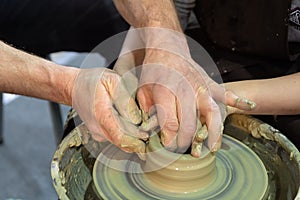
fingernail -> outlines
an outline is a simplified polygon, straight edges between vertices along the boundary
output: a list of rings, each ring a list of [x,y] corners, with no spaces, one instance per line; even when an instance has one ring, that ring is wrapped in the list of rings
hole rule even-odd
[[[192,146],[191,155],[194,157],[199,158],[201,154],[202,147],[202,143],[193,143]]]

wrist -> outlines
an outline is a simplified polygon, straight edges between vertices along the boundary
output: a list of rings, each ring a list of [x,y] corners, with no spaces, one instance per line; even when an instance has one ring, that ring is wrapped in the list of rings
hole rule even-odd
[[[151,54],[147,53],[147,52],[151,52],[156,50],[160,50],[168,52],[177,55],[181,56],[185,58],[190,58],[190,53],[187,41],[187,39],[183,33],[169,29],[163,28],[154,28],[148,27],[150,28],[145,28],[141,30],[141,35],[143,42],[144,40],[145,46],[146,56]]]
[[[59,91],[59,92],[58,96],[54,97],[55,98],[57,97],[60,98],[55,100],[56,102],[71,106],[72,104],[72,96],[73,90],[75,83],[75,81],[79,73],[80,69],[72,67],[64,66],[59,66],[61,71],[58,75],[55,80],[53,84],[53,91]]]
[[[183,33],[181,26],[178,20],[176,19],[178,19],[177,14],[172,21],[158,19],[158,20],[153,19],[145,22],[140,25],[140,28],[157,28],[168,29],[177,32]],[[166,17],[167,19],[167,16]]]

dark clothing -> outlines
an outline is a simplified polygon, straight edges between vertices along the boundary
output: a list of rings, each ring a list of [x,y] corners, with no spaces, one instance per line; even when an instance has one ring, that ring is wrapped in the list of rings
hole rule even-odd
[[[24,0],[3,0],[0,4],[0,39],[9,43],[17,47],[44,57],[49,53],[66,50],[73,51],[90,51],[98,44],[109,37],[119,32],[127,30],[129,26],[118,13],[114,5],[112,0]]]
[[[208,1],[204,0],[198,0],[196,5],[195,12],[203,29],[205,30],[211,40],[217,45],[240,52],[257,55],[283,59],[288,59],[289,55],[287,37],[288,39],[288,16],[291,5],[291,0],[278,1],[262,0],[244,0],[240,1],[232,0],[212,0]]]

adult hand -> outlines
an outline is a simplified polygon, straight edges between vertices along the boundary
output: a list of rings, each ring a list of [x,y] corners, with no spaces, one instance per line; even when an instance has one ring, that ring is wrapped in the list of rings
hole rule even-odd
[[[137,97],[142,110],[148,113],[151,107],[155,106],[161,131],[162,143],[170,150],[182,153],[190,146],[197,130],[197,123],[201,123],[198,126],[202,127],[205,123],[208,131],[208,146],[211,151],[216,151],[220,148],[223,128],[223,120],[226,116],[225,107],[217,103],[229,104],[233,106],[237,96],[232,95],[232,93],[225,93],[225,89],[220,85],[213,81],[206,73],[191,57],[185,36],[177,32],[164,29],[151,28],[148,30],[144,30],[142,36],[145,43],[145,56],[141,72],[140,80],[140,84]]]
[[[209,147],[213,152],[220,149],[223,120],[226,116],[225,109],[219,102],[233,106],[238,97],[229,92],[227,94],[222,86],[214,82],[199,65],[194,62],[190,55],[185,36],[179,33],[167,29],[153,28],[147,28],[145,29],[132,29],[129,31],[122,50],[120,58],[116,64],[115,69],[118,73],[123,74],[135,66],[135,70],[131,70],[128,74],[132,77],[137,76],[138,80],[131,77],[132,82],[138,82],[139,86],[137,93],[137,98],[141,108],[145,113],[149,113],[154,109],[157,114],[158,122],[161,129],[161,137],[163,145],[168,149],[182,153],[190,146],[194,137],[193,146],[199,150],[192,151],[194,156],[200,156],[199,146],[208,134],[208,143]],[[207,126],[208,133],[195,136],[196,131],[201,129],[203,133]],[[207,125],[202,128],[203,123]],[[223,107],[220,111],[220,106]]]
[[[125,86],[124,85],[121,77],[113,71],[105,68],[93,68],[91,69],[81,69],[75,81],[73,92],[73,106],[90,131],[93,138],[98,141],[103,141],[107,140],[111,142],[122,149],[127,152],[135,152],[141,155],[145,152],[145,143],[142,141],[148,139],[148,134],[145,132],[138,129],[135,125],[141,123],[141,117],[140,112],[133,98],[129,94]]]
[[[191,144],[197,129],[197,120],[200,127],[205,123],[208,130],[208,145],[211,151],[215,151],[219,149],[221,143],[223,122],[222,112],[216,102],[215,99],[225,104],[225,90],[216,83],[211,80],[201,68],[190,59],[186,60],[180,56],[167,51],[156,49],[151,49],[149,55],[145,59],[141,73],[140,84],[137,97],[142,110],[149,112],[151,107],[155,106],[161,131],[161,137],[163,145],[172,151],[183,153]]]

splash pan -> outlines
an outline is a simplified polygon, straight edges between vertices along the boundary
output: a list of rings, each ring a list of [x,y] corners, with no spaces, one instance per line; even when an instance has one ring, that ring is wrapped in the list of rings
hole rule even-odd
[[[51,174],[54,187],[60,199],[82,199],[86,200],[107,199],[267,199],[274,200],[297,199],[299,195],[300,177],[299,178],[300,164],[300,154],[293,144],[280,133],[274,133],[273,141],[266,139],[252,137],[249,133],[249,128],[247,123],[240,124],[239,122],[250,119],[251,127],[260,126],[270,127],[259,120],[246,116],[241,116],[235,115],[228,118],[225,125],[222,149],[215,156],[215,165],[213,177],[207,184],[195,183],[192,190],[180,190],[176,189],[176,185],[181,184],[180,181],[171,181],[174,174],[169,175],[169,188],[159,184],[168,184],[168,182],[158,184],[148,177],[148,173],[143,173],[144,165],[135,154],[128,154],[121,151],[108,143],[98,143],[86,135],[90,135],[83,123],[75,127],[72,120],[79,116],[73,111],[69,116],[66,126],[66,131],[70,133],[61,143],[54,154],[51,165]],[[111,158],[105,158],[106,164],[101,157],[105,151],[110,151]],[[118,166],[116,169],[109,166]]]

